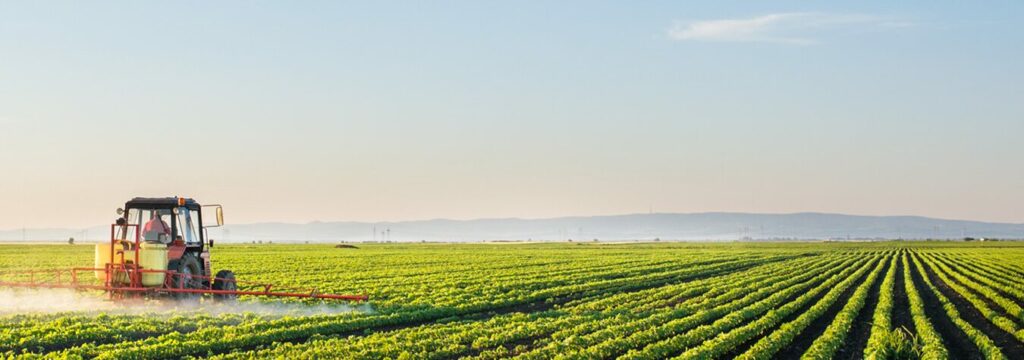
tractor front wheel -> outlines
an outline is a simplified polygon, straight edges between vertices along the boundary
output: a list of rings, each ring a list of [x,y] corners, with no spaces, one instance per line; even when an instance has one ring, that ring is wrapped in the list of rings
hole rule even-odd
[[[198,259],[192,254],[186,254],[177,261],[177,266],[173,268],[177,272],[173,282],[176,289],[203,289],[202,273],[203,273]],[[174,297],[179,300],[197,300],[201,297],[201,293],[177,292]]]
[[[237,291],[238,287],[233,272],[229,270],[221,270],[216,274],[213,285],[213,290]],[[238,294],[214,294],[213,297],[216,301],[225,302],[233,302],[237,300]]]

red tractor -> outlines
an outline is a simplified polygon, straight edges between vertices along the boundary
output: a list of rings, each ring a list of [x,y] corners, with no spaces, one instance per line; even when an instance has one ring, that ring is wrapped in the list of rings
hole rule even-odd
[[[135,198],[125,203],[125,207],[116,211],[120,217],[111,226],[110,241],[96,245],[95,267],[45,271],[28,271],[9,273],[17,279],[5,281],[0,277],[0,287],[63,288],[106,291],[112,299],[137,298],[170,298],[194,300],[207,295],[217,301],[234,300],[240,295],[247,295],[348,300],[368,300],[366,295],[348,295],[322,294],[314,289],[279,291],[267,284],[249,284],[238,281],[231,270],[221,269],[213,275],[210,252],[214,244],[207,233],[209,228],[223,226],[223,211],[220,205],[201,205],[191,198],[168,197],[164,198]],[[82,278],[82,274],[92,272],[102,285]]]

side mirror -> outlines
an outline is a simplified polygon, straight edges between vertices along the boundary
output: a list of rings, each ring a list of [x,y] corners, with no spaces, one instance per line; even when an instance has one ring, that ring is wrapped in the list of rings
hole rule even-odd
[[[209,239],[208,242],[210,244],[208,244],[210,248],[214,247],[214,241],[213,239]]]
[[[221,205],[203,205],[204,213],[204,220],[201,225],[205,228],[206,227],[218,227],[224,225],[223,214],[223,209]],[[207,223],[213,221],[210,221],[209,212],[211,208],[214,212],[214,216],[213,218],[217,224]]]
[[[117,215],[121,215],[124,214],[124,209],[120,208],[117,208],[116,211]]]

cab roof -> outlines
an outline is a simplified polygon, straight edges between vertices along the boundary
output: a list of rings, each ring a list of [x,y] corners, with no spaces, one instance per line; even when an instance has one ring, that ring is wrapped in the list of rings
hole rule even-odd
[[[179,201],[179,197],[170,197],[152,198],[136,197],[125,203],[125,208],[144,209],[169,209],[178,207]],[[185,207],[191,210],[197,210],[201,206],[194,199],[188,198],[184,198]]]

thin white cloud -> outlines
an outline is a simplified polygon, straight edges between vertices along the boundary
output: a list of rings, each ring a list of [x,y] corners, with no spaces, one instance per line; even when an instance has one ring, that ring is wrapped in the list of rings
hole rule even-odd
[[[706,20],[675,23],[666,33],[672,39],[682,41],[743,42],[760,42],[802,45],[818,44],[818,39],[812,37],[807,33],[819,33],[823,31],[852,27],[900,27],[913,26],[909,22],[893,20],[871,15],[857,14],[795,13],[776,13],[747,18]]]

